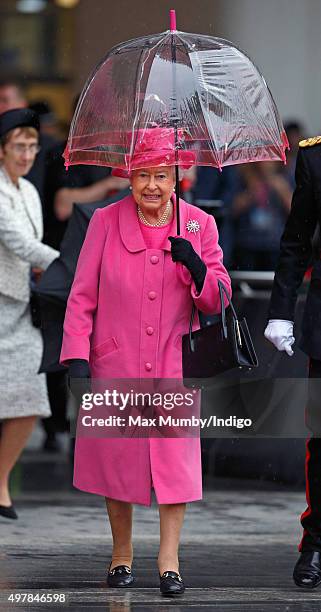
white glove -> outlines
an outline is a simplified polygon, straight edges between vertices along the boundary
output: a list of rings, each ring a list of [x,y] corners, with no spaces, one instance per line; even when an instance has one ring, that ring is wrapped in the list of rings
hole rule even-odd
[[[281,351],[285,351],[291,357],[294,353],[291,347],[295,341],[293,334],[293,327],[294,323],[292,321],[275,319],[277,320],[269,320],[268,324],[265,330],[264,335],[266,339],[273,343],[277,350]]]

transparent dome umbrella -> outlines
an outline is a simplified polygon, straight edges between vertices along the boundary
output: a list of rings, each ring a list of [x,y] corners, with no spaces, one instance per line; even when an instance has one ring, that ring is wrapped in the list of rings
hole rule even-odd
[[[285,160],[285,150],[288,146],[287,138],[273,98],[262,75],[246,54],[226,40],[205,35],[176,31],[175,11],[171,11],[171,29],[162,33],[130,40],[111,49],[89,78],[81,94],[73,119],[64,155],[66,168],[71,164],[85,164],[106,165],[117,169],[123,174],[148,165],[148,158],[152,161],[149,165],[175,165],[178,189],[178,166],[205,165],[221,169],[227,165],[268,160]],[[149,139],[148,152],[144,148],[144,138],[154,128],[163,129],[161,146],[157,137]],[[179,213],[177,206],[177,233],[180,234]]]

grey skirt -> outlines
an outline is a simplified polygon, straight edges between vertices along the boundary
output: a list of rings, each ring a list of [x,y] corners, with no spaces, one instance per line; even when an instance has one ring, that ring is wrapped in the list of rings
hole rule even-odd
[[[43,417],[51,416],[45,374],[37,374],[41,361],[43,346],[41,332],[32,325],[29,304],[0,294],[0,420],[9,418],[36,415]]]

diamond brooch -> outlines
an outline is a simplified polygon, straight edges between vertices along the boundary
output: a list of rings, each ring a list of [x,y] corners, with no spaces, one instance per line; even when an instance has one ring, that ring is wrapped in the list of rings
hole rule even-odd
[[[200,225],[198,221],[196,220],[189,219],[186,224],[186,229],[191,233],[195,233],[199,231],[200,229]]]

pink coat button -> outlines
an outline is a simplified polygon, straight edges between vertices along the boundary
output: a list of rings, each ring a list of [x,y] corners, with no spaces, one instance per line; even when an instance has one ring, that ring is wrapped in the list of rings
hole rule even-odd
[[[148,372],[149,371],[153,368],[152,367],[151,363],[147,362],[145,364],[145,368]]]
[[[151,256],[150,260],[152,264],[157,264],[159,261],[159,257],[155,255]]]
[[[155,291],[150,291],[148,294],[148,298],[151,300],[154,300],[155,299],[157,295]]]
[[[146,328],[146,332],[148,335],[152,335],[154,332],[154,328],[150,326]]]

